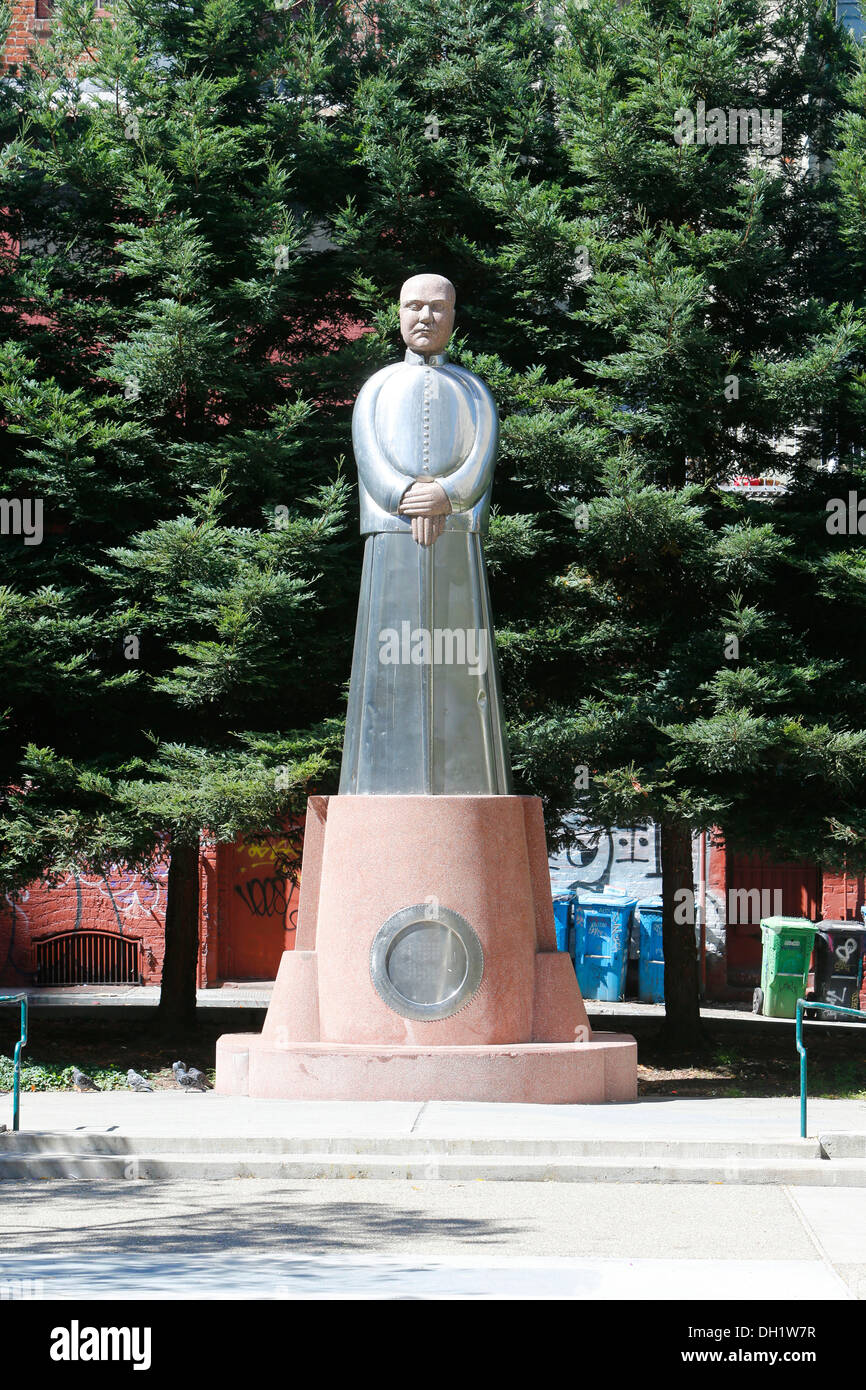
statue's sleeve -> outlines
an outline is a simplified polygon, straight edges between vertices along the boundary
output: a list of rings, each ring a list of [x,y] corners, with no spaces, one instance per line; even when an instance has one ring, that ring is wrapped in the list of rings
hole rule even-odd
[[[454,512],[471,510],[491,486],[498,443],[498,415],[492,395],[481,380],[465,369],[454,367],[453,371],[458,374],[461,381],[471,392],[476,411],[476,433],[473,447],[464,462],[450,474],[437,476],[437,480],[445,491]]]
[[[375,408],[379,392],[388,376],[402,365],[398,363],[377,372],[362,388],[356,400],[352,420],[353,449],[360,479],[375,502],[389,514],[396,516],[401,499],[414,480],[393,467],[383,453],[377,442],[374,419]]]

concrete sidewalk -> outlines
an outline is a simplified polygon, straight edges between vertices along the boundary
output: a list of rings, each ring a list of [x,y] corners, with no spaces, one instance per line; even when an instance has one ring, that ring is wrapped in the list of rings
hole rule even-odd
[[[233,1180],[204,1182],[10,1183],[0,1204],[0,1296],[70,1300],[96,1299],[458,1299],[471,1298],[612,1300],[697,1298],[717,1307],[723,1301],[789,1299],[803,1310],[784,1321],[808,1323],[807,1308],[817,1300],[846,1301],[866,1296],[866,1188],[838,1193],[825,1188],[708,1185],[587,1185],[547,1183]]]
[[[50,1092],[23,1093],[20,1103],[23,1130],[75,1133],[113,1133],[130,1137],[165,1136],[270,1136],[397,1137],[496,1140],[519,1139],[549,1142],[585,1140],[678,1141],[792,1141],[799,1137],[799,1102],[797,1098],[727,1098],[653,1097],[626,1104],[586,1105],[491,1104],[467,1102],[398,1102],[262,1100],[195,1092],[165,1091],[140,1094],[127,1091],[108,1091],[100,1093]],[[844,1132],[866,1136],[866,1101],[815,1099],[809,1102],[809,1135]]]
[[[866,1102],[815,1100],[810,1108],[812,1139],[799,1141],[797,1099],[649,1099],[626,1105],[578,1106],[258,1101],[206,1094],[105,1092],[101,1094],[29,1093],[22,1096],[22,1132],[0,1134],[0,1187],[0,1297],[172,1299],[700,1299],[716,1305],[726,1300],[846,1301],[866,1296]]]

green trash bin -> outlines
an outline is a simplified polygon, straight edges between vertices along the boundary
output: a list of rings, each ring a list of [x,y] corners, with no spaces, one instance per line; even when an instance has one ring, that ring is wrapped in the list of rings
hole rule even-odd
[[[755,990],[753,1000],[753,1012],[776,1018],[795,1018],[797,999],[805,997],[807,979],[817,926],[807,918],[791,918],[778,916],[761,919],[762,947],[761,987]]]

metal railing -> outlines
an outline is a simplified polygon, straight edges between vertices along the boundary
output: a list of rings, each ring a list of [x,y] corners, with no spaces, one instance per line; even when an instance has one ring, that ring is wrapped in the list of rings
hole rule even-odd
[[[20,1064],[21,1052],[27,1041],[28,1009],[27,995],[23,993],[0,995],[0,1003],[20,1003],[21,1011],[20,1037],[15,1046],[13,1064],[13,1106],[12,1127],[13,1131],[18,1131],[20,1127]]]
[[[797,1000],[796,1017],[796,1045],[800,1058],[800,1138],[807,1138],[807,1059],[802,1030],[805,1009],[814,1009],[866,1019],[866,1012],[848,1008],[836,1004],[820,1003],[802,998]]]

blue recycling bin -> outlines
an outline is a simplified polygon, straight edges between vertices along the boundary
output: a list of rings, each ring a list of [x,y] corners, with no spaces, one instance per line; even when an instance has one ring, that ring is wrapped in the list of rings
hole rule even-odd
[[[575,940],[575,966],[579,985],[583,998],[603,1001],[619,1001],[624,997],[630,924],[636,900],[624,894],[602,893],[583,891],[578,893],[574,914]]]
[[[572,893],[554,895],[553,902],[554,919],[557,949],[561,951],[568,951],[573,961],[574,957],[574,938],[573,934],[575,897]]]
[[[664,1001],[664,970],[662,916],[662,899],[660,895],[637,902],[639,918],[639,949],[638,994],[640,1001],[659,1003]]]

